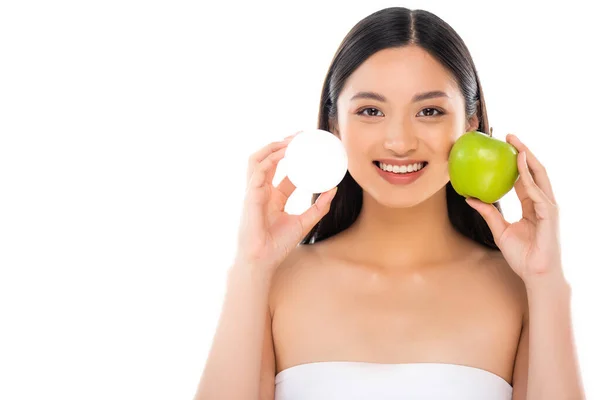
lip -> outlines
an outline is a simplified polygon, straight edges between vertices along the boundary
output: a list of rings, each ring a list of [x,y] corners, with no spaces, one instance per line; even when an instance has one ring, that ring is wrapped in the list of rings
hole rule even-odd
[[[377,159],[379,160],[375,160],[375,162],[381,162],[385,164],[392,165],[396,165],[401,166],[406,165],[406,166],[417,163],[424,163],[428,161],[423,160],[409,159],[405,160],[393,159]]]
[[[375,161],[373,164],[374,168],[378,171],[379,175],[387,181],[392,184],[399,185],[403,185],[412,183],[420,177],[426,169],[428,165],[426,165],[418,171],[404,174],[399,174],[385,171],[379,168]],[[422,161],[414,161],[407,164],[411,164],[417,162],[424,162]],[[388,163],[383,160],[380,161],[387,164]]]

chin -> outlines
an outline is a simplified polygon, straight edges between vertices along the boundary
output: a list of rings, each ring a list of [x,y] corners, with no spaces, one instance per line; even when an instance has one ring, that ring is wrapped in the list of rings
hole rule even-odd
[[[445,189],[448,181],[442,179],[438,182],[428,182],[424,181],[416,182],[410,185],[393,187],[395,186],[384,182],[379,182],[375,184],[371,181],[366,185],[362,185],[364,192],[372,198],[379,204],[385,207],[392,208],[411,208],[431,200],[440,196],[445,196]]]
[[[381,196],[372,196],[378,204],[388,208],[412,208],[417,206],[422,203],[426,202],[429,198],[422,195],[419,196],[417,195],[409,197],[395,198],[390,198],[389,194],[387,197],[385,194]]]

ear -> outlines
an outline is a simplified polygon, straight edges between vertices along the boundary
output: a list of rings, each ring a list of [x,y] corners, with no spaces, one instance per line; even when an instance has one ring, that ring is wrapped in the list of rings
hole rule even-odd
[[[476,114],[469,118],[469,119],[467,122],[467,130],[468,132],[477,130],[479,126],[479,120]]]

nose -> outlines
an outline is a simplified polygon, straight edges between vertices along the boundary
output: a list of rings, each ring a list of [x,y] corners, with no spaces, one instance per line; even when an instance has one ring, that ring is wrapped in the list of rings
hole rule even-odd
[[[416,150],[418,143],[418,139],[411,128],[407,126],[395,126],[387,130],[384,145],[385,148],[398,154],[403,155]]]

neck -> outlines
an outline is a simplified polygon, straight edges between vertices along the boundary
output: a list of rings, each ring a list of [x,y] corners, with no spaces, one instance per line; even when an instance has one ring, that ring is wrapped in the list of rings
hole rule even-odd
[[[449,219],[447,207],[445,186],[433,196],[424,202],[409,208],[390,208],[382,205],[364,191],[361,211],[355,223],[348,229],[346,234],[351,238],[351,243],[356,243],[352,251],[353,257],[362,262],[395,269],[406,266],[410,270],[423,265],[439,263],[451,259],[461,251],[460,245],[466,243],[460,234],[455,230]]]

